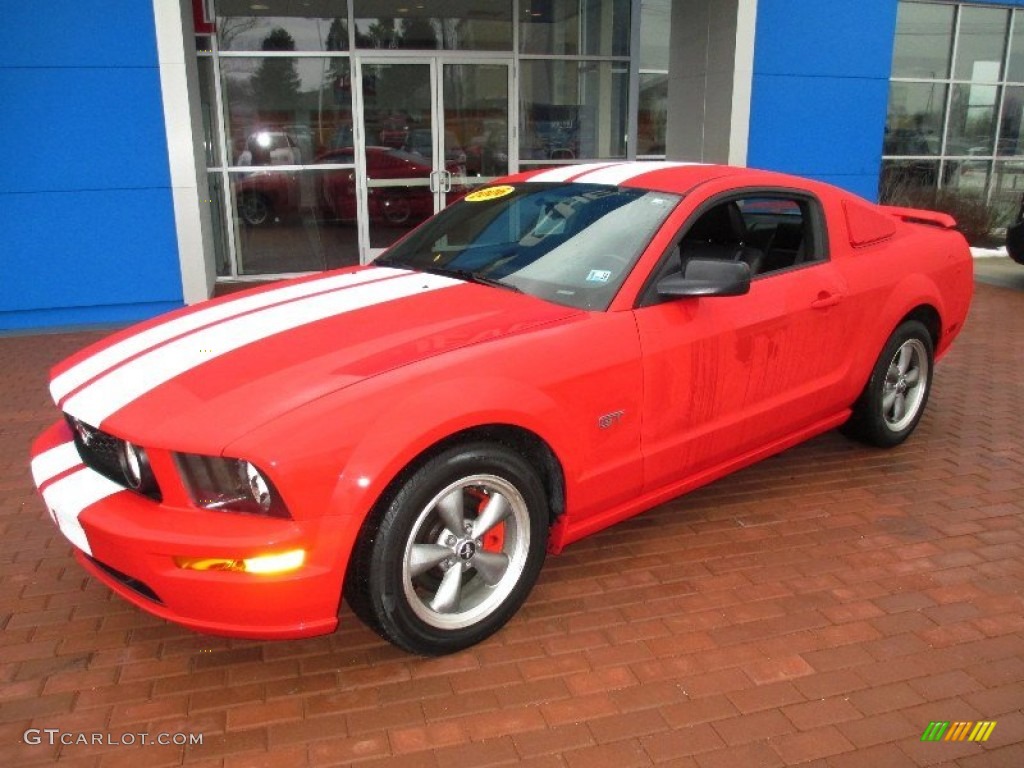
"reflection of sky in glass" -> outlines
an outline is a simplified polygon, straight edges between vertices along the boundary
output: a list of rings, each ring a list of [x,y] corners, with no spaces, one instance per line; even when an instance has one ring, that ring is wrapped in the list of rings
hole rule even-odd
[[[325,58],[288,58],[282,59],[292,63],[300,80],[299,93],[315,93],[322,87],[332,87],[333,73],[343,66],[339,62]],[[258,57],[252,58],[240,58],[222,59],[221,64],[224,77],[234,85],[247,85],[253,76],[267,59]],[[342,70],[347,72],[347,66]]]
[[[295,41],[295,51],[325,51],[334,19],[327,18],[268,17],[223,17],[218,20],[218,28],[219,42],[221,50],[240,50],[261,51],[264,40],[275,29],[285,29]],[[338,45],[331,46],[333,51],[347,48],[347,32]]]
[[[656,69],[667,70],[669,65],[669,51],[671,4],[671,0],[642,0],[641,7],[641,24],[640,67],[646,69]]]

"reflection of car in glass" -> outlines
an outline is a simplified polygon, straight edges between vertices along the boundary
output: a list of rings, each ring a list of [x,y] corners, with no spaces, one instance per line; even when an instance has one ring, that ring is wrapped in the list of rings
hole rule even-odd
[[[245,223],[251,226],[263,226],[298,212],[301,197],[299,183],[295,173],[286,171],[256,171],[238,179],[234,184],[237,216]]]
[[[297,213],[301,202],[300,180],[294,172],[260,171],[246,175],[235,182],[237,212],[240,219],[250,226],[263,226]],[[398,225],[409,225],[423,221],[434,212],[434,198],[429,185],[410,186],[400,185],[392,187],[370,187],[368,194],[369,214],[372,220]],[[388,147],[366,147],[367,175],[374,180],[428,180],[433,172],[429,159]],[[356,185],[354,169],[317,171],[318,201],[324,218],[345,221],[356,219]],[[326,152],[317,158],[317,164],[354,164],[353,148],[347,147]],[[449,195],[449,201],[453,201],[465,193],[463,188],[453,188]],[[451,162],[448,171],[458,177],[461,167]]]
[[[838,426],[876,447],[895,446],[910,436],[926,408],[935,361],[946,355],[963,324],[972,296],[971,254],[951,217],[933,212],[877,206],[836,188],[786,175],[737,168],[671,163],[578,165],[525,173],[475,191],[401,240],[373,265],[304,277],[191,307],[118,333],[54,367],[49,391],[65,416],[35,440],[31,469],[51,516],[89,575],[142,609],[201,631],[253,637],[299,638],[335,630],[342,599],[385,639],[414,652],[442,655],[465,648],[501,629],[527,598],[547,555],[602,529]]]
[[[424,220],[434,212],[434,198],[429,186],[371,186],[367,193],[370,218],[396,225],[404,225]],[[366,147],[365,152],[367,176],[376,181],[429,179],[433,170],[428,159],[405,151],[386,147]],[[325,172],[320,189],[320,202],[326,217],[342,220],[353,220],[356,216],[356,186],[354,170]],[[352,147],[331,151],[318,158],[317,163],[352,163],[354,155]],[[453,165],[449,170],[454,174],[457,170]]]
[[[486,130],[482,135],[471,138],[466,153],[466,168],[469,175],[489,176],[502,175],[508,173],[508,144],[507,131],[504,123]]]
[[[400,115],[394,115],[385,119],[382,124],[379,134],[379,140],[382,145],[396,148],[400,148],[405,145],[410,131],[407,118]]]
[[[433,132],[429,129],[415,129],[410,132],[406,145],[402,148],[411,154],[419,155],[429,160],[433,157]],[[447,164],[461,167],[466,165],[467,158],[466,152],[461,147],[455,134],[449,130],[445,132],[445,158]]]

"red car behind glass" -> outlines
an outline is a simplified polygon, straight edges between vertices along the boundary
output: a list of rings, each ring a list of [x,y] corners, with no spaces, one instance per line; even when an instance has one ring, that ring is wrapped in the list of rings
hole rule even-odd
[[[381,181],[395,180],[396,186],[371,187],[368,196],[369,216],[373,220],[395,225],[413,225],[421,222],[434,213],[434,197],[429,185],[432,169],[428,159],[402,150],[386,147],[367,147],[365,151],[366,171],[370,179]],[[260,226],[299,214],[301,203],[300,175],[293,171],[258,170],[235,181],[236,205],[239,217],[248,225]],[[351,221],[356,219],[356,177],[354,168],[341,170],[306,171],[314,180],[320,213],[327,220]],[[317,164],[354,164],[354,150],[350,147],[328,151],[317,158]],[[448,171],[456,176],[462,169],[453,162],[448,164]],[[462,192],[456,187],[449,196],[449,201],[456,199]]]

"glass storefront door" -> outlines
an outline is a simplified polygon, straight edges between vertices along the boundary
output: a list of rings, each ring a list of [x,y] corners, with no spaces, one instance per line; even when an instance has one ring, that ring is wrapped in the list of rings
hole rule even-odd
[[[336,193],[338,204],[350,205],[359,212],[362,261],[368,261],[446,204],[463,197],[471,188],[510,171],[510,91],[511,67],[509,62],[472,61],[442,57],[398,59],[391,54],[386,59],[367,55],[358,62],[363,159],[356,184]]]

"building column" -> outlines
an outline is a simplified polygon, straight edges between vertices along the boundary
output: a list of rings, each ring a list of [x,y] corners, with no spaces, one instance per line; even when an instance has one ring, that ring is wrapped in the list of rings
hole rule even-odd
[[[672,4],[666,143],[667,157],[671,159],[745,165],[747,157],[757,0],[688,0]]]

